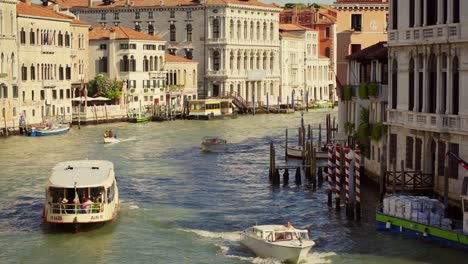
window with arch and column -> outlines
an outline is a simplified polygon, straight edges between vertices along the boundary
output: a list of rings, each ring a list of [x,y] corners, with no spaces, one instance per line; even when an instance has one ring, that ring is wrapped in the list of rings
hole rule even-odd
[[[212,38],[219,38],[220,36],[220,23],[219,18],[218,20],[217,18],[213,20],[212,25]]]
[[[460,84],[459,75],[459,61],[457,56],[455,56],[452,61],[452,105],[451,114],[456,115],[460,114],[459,113],[459,102],[460,100],[459,95],[460,97],[459,88]]]
[[[230,33],[229,31],[230,35],[230,38],[233,39],[234,39],[234,21],[232,20],[230,20]]]
[[[187,24],[186,29],[187,33],[186,38],[187,41],[192,41],[192,34],[193,28],[191,24]]]
[[[220,55],[219,51],[214,51],[213,54],[213,70],[215,71],[219,71],[220,69]]]
[[[437,59],[436,55],[433,53],[429,56],[428,63],[428,72],[427,97],[425,101],[426,102],[427,102],[426,112],[431,113],[436,113],[437,99],[437,83],[438,79],[437,64]]]
[[[408,106],[408,110],[412,112],[415,105],[415,84],[414,86],[415,78],[415,67],[414,60],[415,59],[411,58],[409,64],[409,69],[408,74],[409,72],[408,85],[408,101],[409,99]]]
[[[398,64],[396,59],[393,59],[392,66],[392,89],[391,100],[392,98],[391,104],[391,108],[393,109],[397,109],[397,99],[398,83],[397,85],[398,79]]]
[[[176,26],[172,24],[170,26],[170,41],[176,41]]]

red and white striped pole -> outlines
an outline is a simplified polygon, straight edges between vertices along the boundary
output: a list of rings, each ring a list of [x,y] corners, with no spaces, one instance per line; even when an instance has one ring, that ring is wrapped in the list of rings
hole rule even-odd
[[[328,175],[327,179],[328,185],[328,206],[331,207],[332,207],[332,194],[333,188],[332,186],[333,182],[332,173],[333,173],[332,169],[333,161],[332,162],[333,154],[333,146],[332,144],[328,144]]]
[[[335,196],[336,202],[336,209],[337,211],[340,210],[340,186],[341,168],[340,164],[341,158],[341,147],[339,143],[337,143],[336,146],[336,173],[335,192],[336,198]]]
[[[349,204],[349,172],[350,161],[349,157],[350,153],[350,149],[347,145],[345,148],[344,146],[345,158],[345,194],[346,212],[347,216],[349,216],[350,205]]]
[[[360,167],[361,159],[360,150],[358,146],[356,145],[355,153],[354,155],[354,159],[355,165],[354,163],[355,173],[355,185],[356,201],[356,205],[355,210],[356,210],[355,214],[357,219],[358,219],[359,221],[361,212],[360,211],[360,185]]]

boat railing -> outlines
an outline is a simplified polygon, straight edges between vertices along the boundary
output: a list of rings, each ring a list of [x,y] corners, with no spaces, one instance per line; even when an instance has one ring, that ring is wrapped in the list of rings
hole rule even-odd
[[[81,207],[81,205],[72,203],[73,204],[56,203],[52,203],[51,206],[51,213],[56,214],[63,214],[67,215],[74,214],[89,214],[100,213],[104,212],[104,203],[94,203],[89,205],[86,209]]]

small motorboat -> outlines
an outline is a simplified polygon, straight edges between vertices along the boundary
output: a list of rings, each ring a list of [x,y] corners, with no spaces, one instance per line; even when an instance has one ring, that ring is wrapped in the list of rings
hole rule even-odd
[[[104,144],[111,143],[115,143],[120,142],[120,138],[119,140],[118,138],[114,136],[115,137],[104,137]]]
[[[54,135],[63,134],[69,131],[70,129],[70,124],[68,123],[48,123],[38,126],[32,127],[31,131],[29,135],[32,136],[43,136]]]
[[[264,258],[274,258],[282,262],[295,263],[299,263],[303,261],[311,248],[315,245],[315,242],[309,239],[307,230],[296,229],[288,222],[287,226],[279,225],[256,225],[245,230],[241,235],[240,244],[253,252],[258,256]]]
[[[50,224],[72,225],[77,229],[79,225],[87,225],[95,223],[101,223],[110,221],[116,218],[120,206],[119,196],[113,163],[105,160],[76,160],[58,163],[53,169],[45,187],[45,206],[43,214],[44,221]]]
[[[226,150],[228,146],[226,140],[216,137],[204,137],[201,143],[201,148],[203,152],[220,152]]]

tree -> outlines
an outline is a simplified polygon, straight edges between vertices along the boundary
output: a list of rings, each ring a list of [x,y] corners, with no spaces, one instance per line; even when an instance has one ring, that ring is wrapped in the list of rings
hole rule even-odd
[[[110,80],[107,76],[100,74],[99,74],[92,80],[88,82],[88,94],[91,96],[97,95],[101,95],[111,99],[116,99],[120,98],[121,94],[121,83],[116,80]]]

